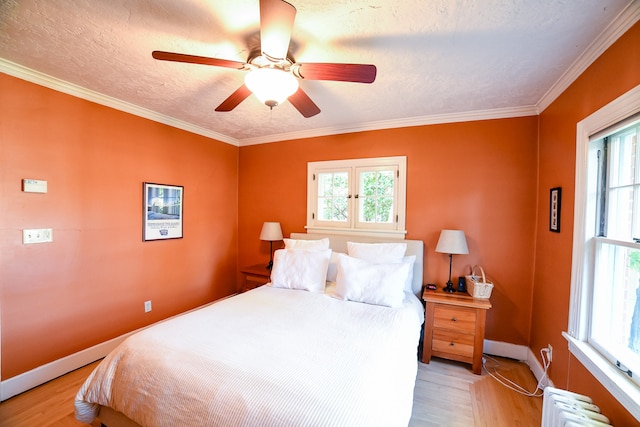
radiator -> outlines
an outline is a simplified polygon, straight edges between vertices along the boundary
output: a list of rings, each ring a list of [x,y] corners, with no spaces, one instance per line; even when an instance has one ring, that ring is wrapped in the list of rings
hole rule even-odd
[[[595,405],[589,397],[553,387],[545,387],[543,396],[542,427],[569,427],[588,426],[593,427],[610,426],[608,418],[600,413],[600,409]]]

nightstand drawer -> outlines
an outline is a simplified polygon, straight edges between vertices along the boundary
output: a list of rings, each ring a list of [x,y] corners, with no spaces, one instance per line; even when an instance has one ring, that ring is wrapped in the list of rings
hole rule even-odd
[[[476,322],[476,310],[464,307],[460,307],[441,305],[435,305],[433,327],[435,328],[472,334],[475,332]]]
[[[474,335],[460,333],[456,333],[449,331],[445,331],[433,330],[432,350],[435,352],[439,352],[469,358],[473,357],[474,347]]]

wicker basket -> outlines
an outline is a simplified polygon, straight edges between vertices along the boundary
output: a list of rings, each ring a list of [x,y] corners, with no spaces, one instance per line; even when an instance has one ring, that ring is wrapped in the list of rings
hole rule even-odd
[[[481,266],[475,265],[472,270],[470,275],[466,275],[467,289],[468,293],[475,298],[486,299],[490,298],[492,290],[494,286],[493,283],[487,280],[485,273]],[[476,275],[476,267],[480,270],[482,276]]]

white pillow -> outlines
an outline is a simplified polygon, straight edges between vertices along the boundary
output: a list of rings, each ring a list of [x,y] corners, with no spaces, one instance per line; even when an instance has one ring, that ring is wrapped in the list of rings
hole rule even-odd
[[[337,277],[337,264],[339,252],[332,252],[329,263],[326,280],[329,282],[335,282]]]
[[[411,256],[406,256],[399,262],[410,264],[410,271],[404,284],[404,292],[414,293],[413,288],[413,280],[414,266],[416,258],[416,255],[409,255]]]
[[[407,247],[407,243],[367,243],[347,242],[348,255],[357,258],[373,262],[381,263],[392,262],[399,262],[405,255]]]
[[[279,288],[300,289],[315,292],[323,292],[325,287],[326,280],[329,261],[331,254],[331,249],[321,250],[285,249],[276,250],[274,254],[274,262],[271,274],[271,286]]]
[[[285,249],[293,249],[316,250],[324,250],[329,249],[330,242],[329,238],[325,238],[318,240],[309,240],[295,239],[285,238],[284,241],[285,245]]]
[[[347,242],[348,250],[348,254],[353,257],[369,261],[369,262],[381,264],[388,263],[406,262],[411,264],[410,272],[404,285],[404,290],[413,294],[413,266],[416,259],[416,255],[405,256],[407,245],[406,243],[369,243]]]
[[[391,307],[395,308],[402,306],[404,298],[404,285],[412,268],[412,263],[404,262],[378,264],[340,254],[338,260],[338,271],[335,295],[341,299]]]

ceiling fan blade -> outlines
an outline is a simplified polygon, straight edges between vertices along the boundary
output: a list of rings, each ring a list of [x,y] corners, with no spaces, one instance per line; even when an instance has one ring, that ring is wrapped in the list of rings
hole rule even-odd
[[[207,65],[217,66],[230,68],[241,69],[246,65],[243,62],[207,57],[185,54],[160,51],[153,51],[152,54],[153,58],[160,60]]]
[[[248,97],[252,92],[243,84],[218,106],[214,111],[221,112],[227,112],[232,110]]]
[[[261,47],[262,53],[269,57],[270,59],[281,60],[287,59],[287,55],[292,31],[296,14],[296,10],[294,6],[287,2],[282,0],[260,0],[260,31]]]
[[[375,81],[377,70],[375,65],[361,64],[320,63],[303,63],[301,64],[296,64],[294,71],[300,77],[304,79],[315,80],[325,80],[351,82],[367,83],[371,83]]]
[[[303,88],[299,88],[296,92],[288,98],[289,102],[306,118],[308,118],[320,113],[320,109],[302,89]]]

